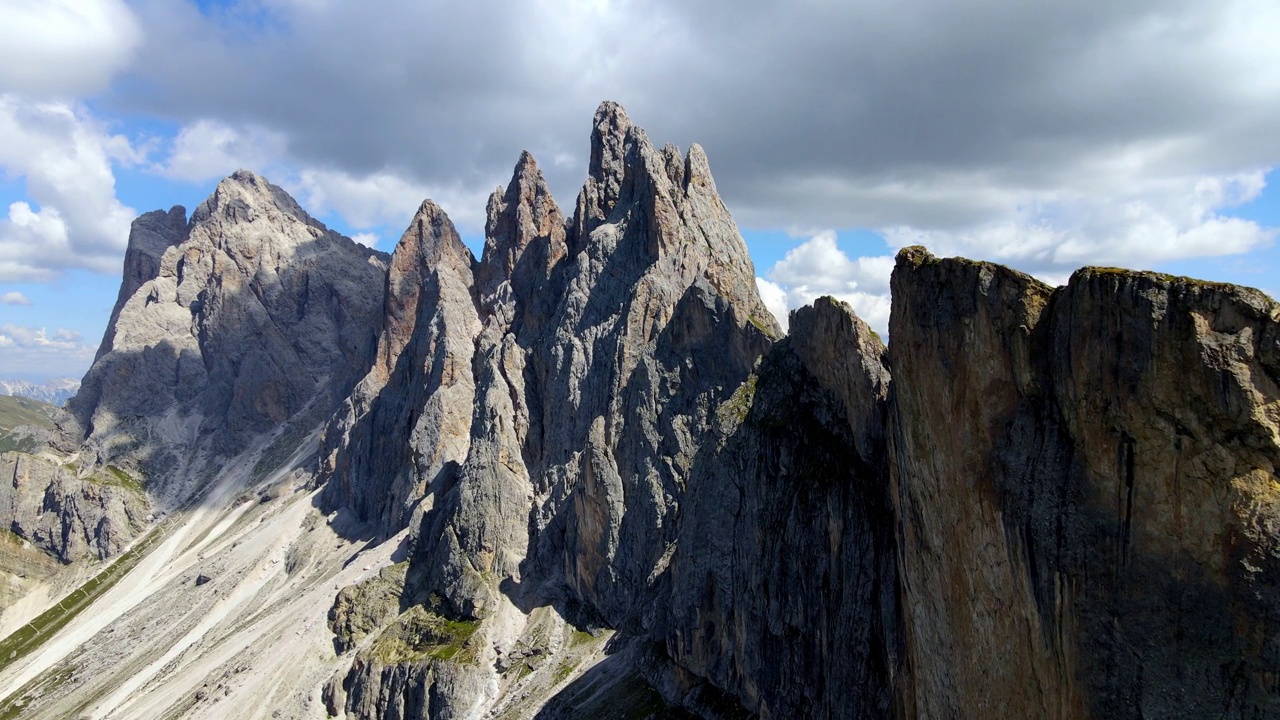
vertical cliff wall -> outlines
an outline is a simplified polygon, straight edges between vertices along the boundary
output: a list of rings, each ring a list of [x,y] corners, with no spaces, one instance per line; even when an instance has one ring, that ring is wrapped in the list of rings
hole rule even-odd
[[[1031,717],[1265,717],[1277,710],[1273,649],[1276,638],[1277,491],[1280,307],[1258,291],[1145,273],[1085,268],[1056,292],[1029,278],[989,264],[935,259],[919,248],[902,252],[893,279],[891,428],[892,478],[902,536],[900,571],[914,688],[911,698],[920,717],[976,717],[990,712]]]
[[[324,697],[330,711],[360,718],[661,715],[665,701],[706,718],[1271,717],[1280,714],[1280,482],[1280,305],[1257,291],[1141,272],[1085,268],[1059,289],[994,264],[934,257],[919,247],[898,254],[889,349],[845,305],[826,298],[793,314],[786,339],[756,294],[753,267],[699,147],[656,149],[616,103],[604,103],[591,122],[591,164],[570,218],[559,210],[532,155],[521,155],[509,183],[489,197],[483,257],[474,259],[441,207],[424,201],[389,259],[326,230],[278,188],[243,171],[227,179],[187,220],[182,208],[141,216],[132,229],[121,292],[98,357],[69,409],[72,438],[39,453],[0,455],[0,512],[14,533],[62,559],[115,553],[149,523],[145,489],[177,500],[238,452],[272,470],[303,445],[300,431],[325,426],[318,459],[319,504],[343,532],[379,541],[408,530],[397,562],[340,591],[329,619],[337,638]]]
[[[665,580],[670,584],[655,603],[650,633],[664,638],[663,652],[683,671],[688,686],[682,699],[696,709],[710,704],[695,677],[727,693],[744,708],[765,718],[880,718],[892,715],[903,670],[895,550],[895,524],[889,495],[884,433],[889,377],[884,346],[847,305],[825,298],[792,314],[790,335],[767,352],[753,377],[719,410],[719,442],[707,446],[695,462],[677,546]]]

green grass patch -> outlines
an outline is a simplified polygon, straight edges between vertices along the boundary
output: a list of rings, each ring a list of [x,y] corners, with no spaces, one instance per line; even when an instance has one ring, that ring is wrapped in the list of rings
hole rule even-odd
[[[569,647],[577,647],[594,642],[597,638],[589,632],[580,630],[575,630],[569,638]]]
[[[33,620],[0,641],[0,671],[34,651],[87,608],[99,597],[112,587],[140,561],[163,537],[162,528],[156,528],[146,535],[129,550],[120,556],[106,568]]]
[[[91,482],[99,485],[120,487],[145,496],[145,489],[141,483],[129,473],[115,466],[107,466],[105,471],[96,472],[87,478]]]
[[[478,622],[449,620],[419,605],[411,608],[394,621],[375,641],[368,652],[385,664],[422,661],[430,659],[464,662],[474,659],[476,653],[469,643],[478,628]]]
[[[20,536],[6,528],[0,528],[0,545],[8,545],[16,547],[21,547],[24,541]]]
[[[757,374],[752,374],[734,393],[731,397],[722,404],[719,411],[723,420],[731,420],[737,423],[744,421],[753,404],[758,378]]]

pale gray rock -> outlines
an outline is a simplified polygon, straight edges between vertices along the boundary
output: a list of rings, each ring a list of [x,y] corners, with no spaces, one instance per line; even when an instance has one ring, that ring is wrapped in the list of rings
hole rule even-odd
[[[547,599],[564,591],[612,624],[626,617],[673,538],[687,471],[705,436],[714,408],[744,380],[759,356],[781,332],[755,293],[754,272],[743,242],[716,192],[703,152],[695,146],[684,159],[654,149],[617,104],[606,103],[597,111],[592,138],[592,165],[567,232],[560,230],[561,217],[530,156],[523,156],[507,189],[490,198],[485,255],[477,271],[486,326],[476,350],[477,403],[471,431],[472,443],[455,495],[424,525],[421,562],[428,567],[428,591],[439,593],[457,613],[480,617],[501,592]]]
[[[471,285],[480,328],[466,337],[475,398],[470,402],[465,455],[447,481],[432,481],[418,469],[412,476],[426,482],[414,548],[405,596],[438,604],[439,612],[462,621],[485,620],[508,600],[526,611],[549,603],[587,624],[617,624],[634,612],[673,542],[690,468],[710,429],[716,407],[746,379],[760,355],[782,334],[758,297],[746,247],[718,196],[702,152],[696,146],[683,158],[672,148],[656,151],[616,104],[605,103],[595,115],[592,165],[573,220],[565,221],[531,155],[521,156],[508,186],[495,191],[488,204],[485,251]],[[439,666],[408,660],[392,664],[368,655],[329,687],[333,703],[358,717],[399,717],[406,711],[393,696],[439,686]],[[354,498],[362,485],[384,498],[389,476],[375,462],[395,454],[369,454],[345,493]],[[448,320],[414,327],[416,337],[449,337],[462,323]],[[381,522],[384,537],[403,527],[392,517],[364,510],[362,519]],[[428,364],[405,362],[412,383],[426,383]],[[413,446],[419,456],[441,452],[442,436]],[[466,308],[461,290],[451,306]]]
[[[104,560],[118,553],[147,526],[149,506],[140,486],[125,472],[112,468],[95,468],[75,470],[48,459],[20,452],[0,453],[0,526],[66,563],[89,556]]]
[[[101,461],[140,467],[150,488],[156,489],[199,452],[228,457],[309,407],[316,417],[330,414],[368,367],[383,290],[385,257],[333,232],[308,216],[284,191],[243,170],[224,180],[182,228],[182,209],[145,215],[134,224],[121,295],[98,357],[75,398],[68,403],[88,447]]]
[[[163,256],[168,249],[185,241],[188,235],[188,227],[185,207],[175,206],[166,212],[160,210],[144,213],[132,222],[125,256],[121,284],[107,329],[96,353],[95,360],[111,352],[120,315],[126,304],[143,284],[153,280],[159,275]]]

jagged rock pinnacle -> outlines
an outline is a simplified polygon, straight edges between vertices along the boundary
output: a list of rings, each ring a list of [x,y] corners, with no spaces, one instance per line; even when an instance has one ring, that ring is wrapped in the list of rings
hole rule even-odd
[[[482,298],[491,296],[503,281],[509,280],[522,291],[547,280],[553,267],[566,256],[565,221],[533,156],[525,150],[518,160],[511,180],[505,189],[499,187],[490,196],[487,207],[486,241],[482,259],[477,271],[477,288]],[[529,263],[525,261],[526,251],[534,251]]]

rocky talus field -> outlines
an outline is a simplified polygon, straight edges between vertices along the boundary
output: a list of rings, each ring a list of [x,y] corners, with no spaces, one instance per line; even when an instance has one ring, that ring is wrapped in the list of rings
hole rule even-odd
[[[326,229],[277,186],[248,171],[233,173],[197,209],[148,212],[133,223],[117,302],[94,364],[65,408],[0,397],[0,718],[347,718],[365,720],[740,718],[1280,718],[1280,305],[1257,290],[1144,272],[1085,267],[1056,289],[1005,267],[906,248],[897,255],[888,346],[847,305],[827,297],[792,313],[786,335],[758,297],[753,266],[700,148],[655,147],[617,104],[603,103],[591,122],[588,176],[573,206],[562,210],[527,152],[488,201],[483,255],[474,257],[441,207],[425,199],[390,256]]]

